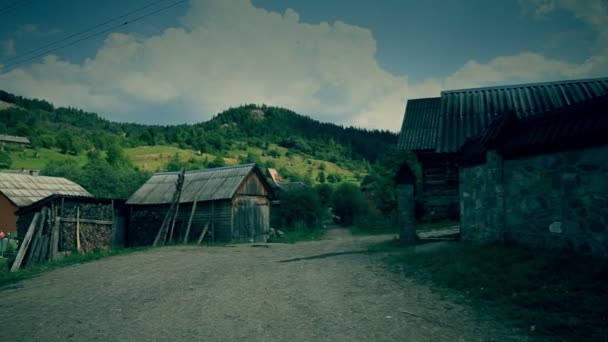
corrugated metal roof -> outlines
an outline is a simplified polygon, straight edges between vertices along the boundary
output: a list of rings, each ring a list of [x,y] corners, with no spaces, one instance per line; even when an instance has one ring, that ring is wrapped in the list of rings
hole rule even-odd
[[[237,189],[249,174],[256,169],[256,164],[246,164],[244,165],[189,171],[186,172],[180,200],[180,203],[199,202],[215,200],[229,199],[233,197]],[[179,172],[165,172],[155,174],[127,200],[127,204],[143,205],[148,204],[164,204],[171,203],[173,195],[175,191],[177,179]]]
[[[586,102],[565,107],[541,114],[524,118],[516,118],[514,114],[501,115],[493,121],[483,135],[468,140],[461,149],[463,162],[471,164],[483,163],[485,159],[485,152],[489,149],[494,149],[504,156],[518,156],[579,148],[608,143],[608,94]]]
[[[425,98],[423,99],[416,99],[408,100],[401,131],[398,142],[398,148],[406,150],[416,150],[435,149],[441,111],[441,98]]]
[[[467,139],[481,134],[497,115],[513,111],[518,118],[523,118],[591,100],[608,94],[608,78],[595,78],[597,79],[575,80],[528,84],[446,91],[441,93],[441,113],[436,148],[436,152],[457,152]]]
[[[85,196],[92,197],[91,194],[79,185],[65,178],[42,176],[34,176],[26,174],[8,173],[0,173],[0,192],[6,196],[9,200],[19,207],[23,207],[31,204],[53,194],[59,194],[79,196]]]
[[[30,143],[29,139],[25,137],[8,135],[0,134],[0,141],[5,142],[15,143],[26,144],[30,144]]]

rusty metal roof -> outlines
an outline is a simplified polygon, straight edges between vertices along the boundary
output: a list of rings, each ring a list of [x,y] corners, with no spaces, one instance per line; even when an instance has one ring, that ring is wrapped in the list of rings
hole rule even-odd
[[[459,150],[467,139],[480,135],[498,115],[508,112],[514,112],[520,119],[572,105],[585,102],[608,94],[608,78],[595,78],[597,79],[575,80],[516,85],[445,91],[441,93],[441,112],[437,137],[436,152],[455,152]]]
[[[79,196],[85,196],[92,197],[91,194],[79,185],[67,179],[58,177],[39,176],[35,176],[27,174],[9,173],[0,173],[0,192],[5,196],[14,204],[18,207],[24,207],[40,200],[54,194],[59,194]]]
[[[440,116],[441,112],[441,98],[435,98],[413,99],[407,102],[404,118],[401,131],[398,142],[398,148],[406,150],[420,150],[435,149]]]
[[[180,199],[180,203],[199,202],[215,200],[231,199],[238,188],[249,174],[255,170],[264,179],[260,172],[257,168],[256,164],[244,164],[244,165],[189,171],[186,172],[182,192]],[[166,204],[171,203],[176,187],[176,183],[179,172],[164,172],[155,174],[127,200],[127,204],[138,205]]]
[[[0,142],[6,142],[24,144],[30,144],[30,143],[29,139],[25,137],[8,135],[0,134]]]

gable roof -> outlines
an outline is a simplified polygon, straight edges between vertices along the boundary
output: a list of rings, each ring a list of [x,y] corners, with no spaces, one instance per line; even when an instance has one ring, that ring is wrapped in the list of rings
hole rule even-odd
[[[188,171],[185,172],[185,178],[180,199],[180,203],[199,202],[230,199],[234,196],[238,188],[244,181],[251,172],[256,172],[262,181],[270,191],[269,185],[256,164],[245,164],[243,165]],[[179,172],[164,172],[155,174],[127,200],[127,204],[140,205],[166,204],[171,203],[176,188],[176,184]]]
[[[441,98],[437,97],[435,98],[428,98],[408,100],[401,131],[398,142],[398,148],[408,150],[431,150],[435,149],[436,143],[437,132],[439,125],[439,120],[441,111]]]
[[[0,173],[0,193],[4,194],[12,203],[18,207],[23,207],[38,201],[51,195],[58,194],[92,197],[91,194],[79,185],[67,179],[58,177],[38,176],[34,176],[26,174],[10,173]]]
[[[455,152],[459,150],[467,139],[481,134],[498,115],[513,111],[517,118],[525,118],[594,99],[608,94],[608,78],[599,78],[597,79],[575,80],[517,85],[444,91],[441,95],[441,118],[438,131],[436,152]]]
[[[458,152],[466,140],[482,134],[494,119],[500,115],[509,112],[514,113],[517,118],[526,118],[595,99],[608,94],[608,78],[601,78],[501,86],[442,91],[440,98],[435,98],[440,104],[440,109],[428,110],[421,104],[432,99],[421,99],[408,101],[406,114],[404,120],[398,147],[402,149],[415,150],[429,149],[441,153]],[[422,127],[420,122],[426,122],[426,126]]]
[[[25,137],[8,135],[0,134],[0,141],[5,142],[17,143],[24,144],[30,144],[30,143],[29,139]]]

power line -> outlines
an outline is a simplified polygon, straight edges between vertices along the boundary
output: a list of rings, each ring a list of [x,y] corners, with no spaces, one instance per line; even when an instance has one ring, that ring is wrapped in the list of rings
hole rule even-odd
[[[35,59],[49,53],[68,47],[90,38],[107,33],[113,30],[117,29],[145,18],[158,13],[169,9],[183,3],[187,2],[189,0],[182,0],[161,8],[152,12],[146,14],[124,22],[122,24],[116,25],[102,31],[91,34],[79,39],[63,45],[33,56],[29,58],[19,61],[5,65],[1,70],[6,70],[14,67],[21,64]]]
[[[52,46],[83,34],[87,33],[120,19],[124,18],[141,11],[149,8],[167,0],[160,0],[140,8],[134,10],[120,16],[116,17],[73,34],[42,46],[31,50],[18,56],[13,57],[8,59],[3,62],[9,63],[15,60],[21,59],[26,56],[45,49]]]
[[[20,1],[16,1],[2,8],[0,8],[0,15],[2,15],[8,13],[13,10],[21,6],[29,3],[33,1],[34,0],[18,0]]]

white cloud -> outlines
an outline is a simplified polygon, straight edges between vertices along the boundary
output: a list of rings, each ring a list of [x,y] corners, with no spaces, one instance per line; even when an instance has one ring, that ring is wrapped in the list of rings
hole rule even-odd
[[[405,78],[395,76],[380,67],[375,59],[376,43],[370,30],[340,22],[313,25],[300,22],[298,14],[291,9],[281,14],[254,7],[248,0],[192,1],[192,7],[182,21],[183,27],[170,28],[157,36],[141,38],[131,34],[114,33],[109,36],[96,55],[80,64],[71,64],[55,58],[47,58],[41,63],[0,74],[0,83],[11,84],[10,89],[31,96],[40,96],[62,105],[75,105],[104,113],[111,112],[112,118],[122,120],[143,120],[126,109],[155,105],[163,107],[184,109],[189,113],[167,116],[165,122],[204,120],[228,107],[246,103],[263,103],[287,107],[320,119],[331,116],[346,124],[364,124],[369,127],[396,127],[405,100],[407,85]],[[113,98],[114,106],[104,103],[102,99]],[[68,93],[78,86],[78,97]]]
[[[119,33],[110,34],[95,55],[79,64],[70,63],[49,55],[41,62],[12,70],[0,71],[0,82],[7,90],[28,96],[45,98],[59,105],[71,105],[98,112],[120,121],[152,121],[170,123],[205,120],[223,109],[246,103],[262,103],[286,107],[322,120],[328,118],[341,123],[373,128],[399,129],[406,98],[437,96],[442,89],[484,86],[512,80],[531,81],[584,77],[596,73],[608,64],[605,55],[595,54],[582,64],[570,63],[531,52],[499,57],[483,64],[472,60],[448,77],[441,79],[430,79],[413,84],[404,77],[394,75],[379,66],[375,57],[377,46],[370,30],[341,22],[313,24],[302,23],[294,10],[277,13],[254,7],[249,0],[195,0],[179,27],[169,28],[159,35],[148,37]],[[578,6],[573,0],[571,11],[598,30],[604,25],[602,18]],[[545,7],[540,11],[548,15],[554,10],[553,1],[543,1]],[[152,118],[149,113],[163,110],[166,114]]]
[[[12,39],[12,38],[0,43],[0,47],[2,51],[2,55],[5,57],[11,57],[15,55],[16,53],[14,39]]]
[[[23,34],[41,37],[44,37],[53,35],[57,34],[61,32],[61,30],[57,29],[53,29],[46,31],[44,31],[40,29],[39,25],[30,23],[31,24],[25,24],[18,27],[16,33],[20,35],[25,35]]]

